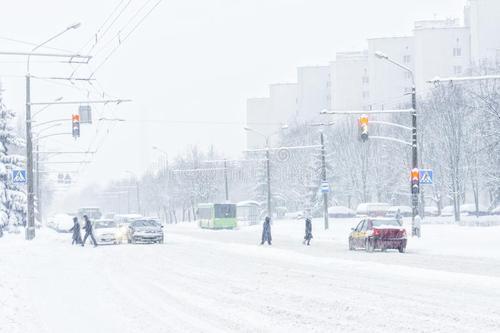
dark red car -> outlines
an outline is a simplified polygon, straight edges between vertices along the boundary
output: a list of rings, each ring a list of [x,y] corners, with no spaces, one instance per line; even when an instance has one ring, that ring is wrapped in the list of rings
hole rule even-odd
[[[407,239],[406,231],[399,221],[395,219],[371,218],[366,218],[359,222],[356,228],[352,228],[352,231],[349,236],[349,249],[354,250],[359,248],[364,249],[368,252],[372,252],[376,249],[380,249],[384,251],[387,249],[397,249],[402,253],[406,251]]]

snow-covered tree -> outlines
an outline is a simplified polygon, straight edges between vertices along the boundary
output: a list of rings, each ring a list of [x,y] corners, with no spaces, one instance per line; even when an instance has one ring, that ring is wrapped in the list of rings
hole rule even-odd
[[[24,225],[26,221],[27,209],[27,197],[25,191],[19,186],[13,184],[11,176],[13,170],[24,168],[24,162],[25,160],[23,156],[11,153],[15,149],[23,146],[23,140],[16,134],[16,128],[14,123],[15,115],[14,111],[7,108],[3,102],[3,91],[0,83],[0,223],[17,225],[18,224]]]

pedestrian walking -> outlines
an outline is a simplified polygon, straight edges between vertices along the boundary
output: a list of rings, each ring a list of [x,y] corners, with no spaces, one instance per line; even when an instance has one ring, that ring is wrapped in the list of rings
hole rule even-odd
[[[268,244],[268,245],[272,245],[271,242],[272,242],[271,229],[271,223],[270,225],[271,220],[269,216],[267,216],[263,224],[262,238],[261,245],[263,245],[267,240]]]
[[[414,221],[412,225],[412,236],[417,236],[419,239],[421,236],[421,217],[418,215],[416,215],[414,219]]]
[[[72,232],[72,245],[76,244],[77,245],[81,244],[82,243],[80,223],[79,224],[78,219],[79,218],[75,217],[73,219],[74,224],[73,227],[68,231]]]
[[[398,207],[395,217],[399,224],[402,225],[402,215],[400,210]]]
[[[305,223],[305,234],[303,244],[306,245],[306,243],[309,247],[311,239],[313,238],[312,231],[312,222],[310,218],[306,218]]]
[[[92,243],[93,241],[94,247],[97,247],[97,243],[93,234],[93,229],[92,224],[90,220],[87,215],[84,215],[85,225],[84,224],[85,235],[83,239],[82,246],[83,247],[84,246],[87,239],[90,236]]]

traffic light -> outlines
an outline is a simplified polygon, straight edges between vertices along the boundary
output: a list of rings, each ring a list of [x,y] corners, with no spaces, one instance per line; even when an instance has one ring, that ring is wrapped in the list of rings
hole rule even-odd
[[[419,170],[416,168],[415,168],[411,170],[411,193],[414,194],[418,194],[419,192]]]
[[[367,115],[363,115],[358,119],[359,125],[359,127],[360,137],[363,142],[365,142],[369,139],[368,130],[368,117]]]
[[[80,116],[77,114],[73,114],[72,117],[72,134],[75,139],[79,137],[80,137]]]

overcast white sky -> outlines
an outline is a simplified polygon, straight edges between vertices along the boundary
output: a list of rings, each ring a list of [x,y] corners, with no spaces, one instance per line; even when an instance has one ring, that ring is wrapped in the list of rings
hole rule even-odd
[[[414,20],[453,17],[462,17],[465,0],[182,0],[164,0],[95,75],[109,95],[133,99],[133,103],[112,107],[96,107],[96,113],[128,119],[111,127],[109,123],[83,128],[80,142],[60,137],[44,141],[48,149],[82,149],[90,144],[100,147],[97,155],[79,176],[83,184],[125,175],[125,169],[140,173],[160,155],[150,147],[157,145],[172,156],[191,144],[214,145],[219,150],[235,157],[244,147],[245,100],[249,97],[266,96],[269,83],[295,81],[296,66],[325,64],[334,59],[335,52],[364,49],[367,37],[410,35]],[[93,0],[77,1],[57,0],[3,1],[0,23],[0,38],[11,38],[39,43],[74,22],[83,22],[80,29],[68,32],[49,46],[79,51],[121,0]],[[24,59],[0,58],[0,75],[4,83],[6,103],[18,112],[24,108],[24,81],[11,75],[25,75],[25,65],[5,62]],[[33,85],[33,101],[51,99],[64,95],[66,100],[87,98],[87,92],[37,80]],[[111,38],[147,0],[132,0],[130,5],[106,36]],[[31,74],[68,74],[71,69],[67,66],[33,62]],[[68,117],[77,107],[53,107],[44,112],[40,120]],[[0,39],[0,50],[28,50],[29,46]],[[69,130],[69,124],[53,129],[53,133]],[[65,165],[51,165],[51,168],[70,169]],[[79,74],[89,75],[88,68],[81,68]],[[104,51],[96,59],[94,66],[103,59]],[[100,50],[99,44],[93,51]]]

